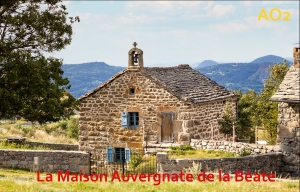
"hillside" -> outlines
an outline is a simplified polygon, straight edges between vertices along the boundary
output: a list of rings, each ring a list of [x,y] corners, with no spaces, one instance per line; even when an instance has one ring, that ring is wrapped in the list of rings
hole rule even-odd
[[[111,66],[103,62],[89,62],[91,63],[75,64],[66,64],[62,66],[62,68],[64,72],[64,77],[66,77],[69,79],[71,86],[70,93],[77,98],[87,93],[100,85],[101,83],[106,81],[111,77],[120,71],[121,71],[125,68],[123,67]]]
[[[269,55],[261,57],[260,57],[256,59],[249,63],[282,63],[285,58],[273,55]],[[292,63],[291,61],[287,60],[287,63]]]
[[[226,64],[223,64],[212,66],[202,68],[198,69],[198,71],[215,81],[219,84],[225,87],[230,90],[239,90],[246,91],[250,89],[252,89],[258,92],[262,89],[263,85],[261,82],[256,79],[249,79],[259,68],[261,64],[257,63],[251,63],[253,64],[245,63],[230,63]]]
[[[212,66],[215,65],[220,64],[212,60],[204,60],[203,62],[196,64],[198,65],[194,68],[198,69],[204,67]]]
[[[259,93],[263,86],[264,81],[269,75],[268,67],[273,65],[273,63],[282,63],[284,58],[272,55],[267,56],[261,57],[254,60],[250,63],[231,63],[219,64],[212,60],[206,60],[200,63],[196,69],[216,82],[230,90],[239,90],[245,91],[252,89]],[[97,87],[102,83],[106,81],[111,77],[126,68],[124,67],[111,66],[103,62],[89,62],[91,63],[75,64],[65,64],[62,68],[64,72],[64,76],[68,78],[70,81],[71,86],[70,93],[77,98],[87,93]],[[267,62],[262,62],[254,63],[257,61],[269,61]],[[291,63],[289,60],[287,63]]]

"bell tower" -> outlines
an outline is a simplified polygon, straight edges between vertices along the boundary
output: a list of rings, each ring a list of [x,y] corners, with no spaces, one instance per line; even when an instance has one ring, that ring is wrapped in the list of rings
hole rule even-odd
[[[133,44],[134,47],[128,52],[128,68],[135,69],[142,69],[144,67],[143,64],[143,51],[135,46],[137,46],[137,44],[135,41]]]

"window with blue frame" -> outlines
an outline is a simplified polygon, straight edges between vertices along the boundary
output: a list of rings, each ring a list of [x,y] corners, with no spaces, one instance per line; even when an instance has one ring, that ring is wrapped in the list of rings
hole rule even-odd
[[[139,113],[137,112],[122,112],[121,115],[122,123],[122,127],[127,128],[134,128],[139,126]]]
[[[116,148],[108,147],[107,150],[107,161],[110,162],[123,162],[123,161],[128,163],[130,160],[130,149],[128,148]]]

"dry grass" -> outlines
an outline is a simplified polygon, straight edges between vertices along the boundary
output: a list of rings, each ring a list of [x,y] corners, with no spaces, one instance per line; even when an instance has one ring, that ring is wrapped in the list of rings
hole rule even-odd
[[[267,140],[267,132],[266,131],[262,129],[258,129],[257,133],[258,137],[258,140]]]
[[[24,122],[19,121],[15,124],[0,124],[0,139],[7,139],[5,138],[9,136],[13,136],[26,137],[27,142],[28,141],[42,142],[57,143],[63,143],[74,144],[78,144],[78,142],[76,139],[68,137],[66,131],[62,129],[59,127],[59,123],[55,123],[39,126],[23,125]]]
[[[299,190],[299,181],[276,181],[271,183],[269,182],[256,182],[258,183],[250,182],[234,182],[236,181],[224,182],[215,181],[213,182],[200,182],[196,181],[190,182],[163,182],[159,185],[155,186],[153,181],[147,182],[120,182],[116,181],[112,182],[111,181],[103,182],[79,182],[75,183],[69,182],[57,182],[57,175],[53,173],[53,182],[37,182],[36,173],[21,170],[5,169],[0,169],[0,191],[15,192],[43,191],[44,192],[59,192],[63,191],[72,192],[83,191],[88,192],[111,191],[109,192],[130,191],[152,192],[169,191],[179,192],[196,191],[194,192],[203,191],[223,191],[227,192],[230,191],[251,192],[255,191],[262,192],[274,192],[278,191],[283,192],[295,192]],[[41,178],[45,179],[45,174],[41,174]]]

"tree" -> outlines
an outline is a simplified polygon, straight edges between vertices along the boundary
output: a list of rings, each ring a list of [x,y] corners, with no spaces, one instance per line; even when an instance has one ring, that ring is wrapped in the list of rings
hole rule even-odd
[[[284,77],[289,69],[287,65],[285,60],[284,59],[283,64],[276,64],[272,67],[269,67],[270,74],[268,78],[265,82],[264,87],[258,101],[258,105],[257,106],[258,110],[258,114],[261,119],[261,122],[264,127],[267,131],[268,135],[270,141],[269,142],[274,144],[276,140],[277,134],[277,129],[278,107],[278,103],[270,101],[271,96],[274,95],[280,84],[283,81]]]
[[[38,121],[42,123],[49,121],[56,121],[62,118],[68,117],[75,111],[77,104],[76,99],[66,91],[70,88],[68,79],[62,77],[63,73],[61,69],[62,64],[62,60],[51,57],[47,58],[42,55],[46,52],[52,52],[61,50],[71,43],[72,29],[72,23],[79,21],[78,17],[69,17],[69,23],[67,20],[66,6],[60,4],[62,0],[25,0],[21,1],[11,0],[0,1],[0,116],[9,116],[20,115],[26,119],[32,121]]]
[[[239,95],[238,106],[238,116],[237,114],[238,119],[236,125],[236,130],[238,138],[250,139],[254,139],[254,134],[253,125],[257,124],[256,112],[258,95],[254,90],[250,90],[246,93],[242,93],[241,91],[237,91],[236,94]]]
[[[235,123],[235,118],[233,112],[228,103],[229,102],[226,102],[226,106],[224,110],[222,115],[222,119],[218,120],[218,124],[222,126],[221,127],[219,130],[223,134],[232,136],[233,134],[233,123]]]

